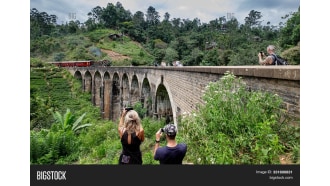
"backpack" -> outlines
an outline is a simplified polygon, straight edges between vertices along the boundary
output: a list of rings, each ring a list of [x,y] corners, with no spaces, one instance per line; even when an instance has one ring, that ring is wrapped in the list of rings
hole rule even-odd
[[[283,58],[274,54],[270,54],[274,57],[274,60],[272,64],[273,65],[289,65],[287,61]]]

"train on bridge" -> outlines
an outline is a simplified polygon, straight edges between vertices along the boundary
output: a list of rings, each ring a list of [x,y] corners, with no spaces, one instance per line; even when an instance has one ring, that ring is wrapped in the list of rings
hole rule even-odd
[[[107,66],[111,66],[111,62],[108,60],[92,61],[94,60],[88,60],[86,61],[64,61],[48,62],[51,64],[55,65],[59,67],[86,67]]]

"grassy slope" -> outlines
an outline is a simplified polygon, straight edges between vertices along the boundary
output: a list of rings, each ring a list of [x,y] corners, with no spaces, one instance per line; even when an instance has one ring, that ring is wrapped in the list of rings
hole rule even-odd
[[[125,36],[121,39],[113,40],[109,39],[108,35],[112,33],[116,33],[116,31],[108,29],[100,29],[92,32],[80,34],[70,35],[62,37],[52,38],[54,37],[47,37],[34,42],[38,42],[41,45],[48,47],[48,50],[44,49],[47,52],[42,52],[39,50],[35,52],[31,52],[31,56],[35,58],[41,59],[43,61],[55,61],[55,56],[60,54],[66,56],[61,60],[99,60],[108,59],[113,62],[114,65],[128,65],[135,61],[134,63],[140,65],[149,65],[154,61],[154,57],[147,52],[139,43],[132,41],[129,37]],[[92,51],[95,47],[99,49],[111,50],[122,55],[130,58],[132,60],[118,60],[109,56],[103,52],[99,55]]]
[[[81,84],[75,79],[64,69],[56,67],[48,64],[45,68],[31,68],[30,75],[30,81],[31,89],[34,89],[31,97],[37,96],[45,101],[46,105],[38,105],[39,109],[36,111],[42,113],[39,119],[43,123],[42,126],[50,126],[53,121],[52,116],[47,110],[52,107],[64,114],[67,108],[69,108],[76,118],[84,113],[87,113],[82,123],[92,123],[93,125],[84,132],[79,135],[80,146],[78,151],[67,157],[62,158],[56,162],[59,164],[117,164],[119,155],[121,151],[121,145],[118,137],[117,128],[117,122],[107,121],[100,118],[99,108],[92,105],[90,99],[91,95],[81,91]],[[159,164],[152,158],[152,151],[154,143],[154,131],[156,131],[163,125],[162,121],[153,121],[147,118],[142,121],[146,132],[146,137],[145,142],[140,146],[143,154],[143,160],[144,164]],[[71,157],[73,157],[80,157],[77,159]]]

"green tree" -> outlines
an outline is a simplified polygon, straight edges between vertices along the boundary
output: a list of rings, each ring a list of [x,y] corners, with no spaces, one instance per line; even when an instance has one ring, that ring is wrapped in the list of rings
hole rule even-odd
[[[136,112],[138,113],[141,118],[141,119],[145,117],[147,110],[147,108],[143,108],[142,104],[139,100],[139,102],[136,102],[133,107]]]
[[[231,50],[225,50],[221,53],[220,58],[220,65],[223,66],[227,66],[230,62],[230,56],[232,55],[233,51]]]
[[[99,6],[97,6],[90,11],[92,12],[88,12],[88,19],[85,23],[86,26],[88,31],[92,31],[99,27],[101,27],[102,21],[101,16],[103,11],[101,7]]]
[[[118,25],[123,22],[133,21],[132,20],[132,15],[130,11],[129,10],[125,10],[125,9],[121,3],[119,2],[117,2],[115,6],[116,10],[117,20],[116,25]]]
[[[203,57],[204,53],[198,48],[194,48],[191,52],[191,55],[187,56],[184,59],[186,67],[187,66],[199,66],[201,64]]]
[[[149,6],[147,10],[146,19],[146,21],[149,26],[154,26],[160,23],[160,18],[159,14],[154,7],[150,6]]]
[[[251,10],[248,15],[248,17],[245,17],[245,25],[250,27],[250,28],[254,26],[257,26],[261,24],[261,21],[259,21],[262,17],[261,12],[255,11],[256,10]]]
[[[35,39],[43,35],[50,35],[51,33],[54,29],[56,24],[57,18],[57,16],[55,15],[49,15],[45,12],[39,12],[36,8],[32,8],[31,10],[30,8],[30,39]]]
[[[133,16],[132,22],[133,21],[135,27],[144,28],[142,29],[146,28],[146,22],[144,18],[145,16],[143,12],[139,11],[137,11]]]
[[[207,52],[204,57],[202,63],[205,66],[216,66],[220,65],[220,55],[219,50],[215,48],[216,49],[212,49]]]
[[[165,61],[170,63],[178,59],[178,52],[174,49],[170,47],[168,47],[167,49],[166,47],[164,59]]]
[[[108,28],[116,28],[117,19],[118,19],[116,7],[112,3],[108,3],[106,7],[107,8],[103,8],[102,11],[101,17],[105,27]]]
[[[79,32],[80,31],[79,26],[80,28],[80,23],[77,19],[76,21],[70,21],[68,25],[68,32],[72,34],[75,33]]]
[[[300,41],[300,7],[299,7],[297,12],[292,13],[290,16],[291,16],[287,21],[285,25],[281,30],[280,32],[280,36],[279,43],[282,48],[283,46],[283,49],[286,49],[297,45]],[[286,15],[286,17],[289,17],[289,15]]]

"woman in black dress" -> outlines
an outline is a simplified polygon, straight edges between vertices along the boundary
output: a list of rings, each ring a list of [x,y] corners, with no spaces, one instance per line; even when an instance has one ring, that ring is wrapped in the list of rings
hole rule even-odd
[[[144,135],[144,131],[142,126],[141,121],[137,112],[133,110],[128,110],[124,109],[118,126],[118,130],[121,141],[122,147],[122,151],[119,158],[119,164],[142,164],[142,154],[140,148],[141,143],[143,142],[145,137]]]

